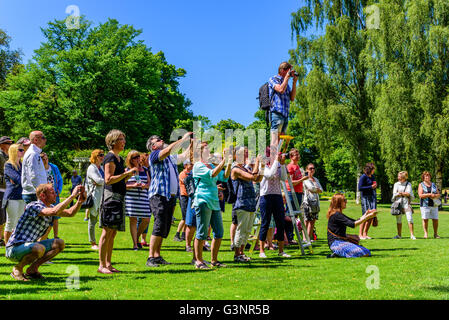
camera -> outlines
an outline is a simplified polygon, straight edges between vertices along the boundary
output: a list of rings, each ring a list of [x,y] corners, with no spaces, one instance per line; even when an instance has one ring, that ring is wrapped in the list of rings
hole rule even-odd
[[[289,73],[290,76],[292,77],[297,76],[295,77],[299,77],[299,73],[294,70],[291,70]]]

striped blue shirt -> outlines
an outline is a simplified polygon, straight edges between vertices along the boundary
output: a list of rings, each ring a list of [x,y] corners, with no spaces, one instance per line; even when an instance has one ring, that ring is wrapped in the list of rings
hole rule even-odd
[[[289,84],[283,94],[276,92],[274,88],[276,84],[281,85],[285,79],[279,75],[275,75],[269,79],[268,85],[269,89],[269,95],[272,102],[271,105],[270,112],[276,112],[283,115],[284,117],[288,118],[289,113],[290,101],[290,97],[291,89]]]
[[[148,197],[150,198],[157,194],[165,197],[169,200],[171,198],[170,185],[170,165],[175,173],[175,177],[177,182],[176,187],[177,190],[176,197],[179,197],[179,175],[177,167],[177,155],[171,155],[163,160],[159,160],[159,154],[161,150],[155,150],[150,154],[149,161],[149,165],[151,178]]]

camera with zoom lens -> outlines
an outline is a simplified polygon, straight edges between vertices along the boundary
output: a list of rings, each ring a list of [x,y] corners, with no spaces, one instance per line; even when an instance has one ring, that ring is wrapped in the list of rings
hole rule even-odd
[[[294,70],[291,70],[289,73],[290,76],[292,77],[297,76],[295,77],[299,77],[299,73]]]

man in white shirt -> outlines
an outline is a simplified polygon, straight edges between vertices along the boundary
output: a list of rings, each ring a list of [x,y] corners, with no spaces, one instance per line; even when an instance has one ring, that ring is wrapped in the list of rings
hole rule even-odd
[[[42,160],[40,154],[45,146],[46,144],[46,138],[41,131],[34,131],[30,133],[31,145],[24,155],[21,180],[23,189],[22,196],[26,204],[37,200],[36,189],[40,184],[47,184],[47,174]]]

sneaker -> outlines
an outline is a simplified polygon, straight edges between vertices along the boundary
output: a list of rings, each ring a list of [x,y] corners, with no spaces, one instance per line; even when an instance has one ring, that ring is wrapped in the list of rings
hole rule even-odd
[[[337,254],[333,253],[328,255],[327,254],[327,258],[338,258],[339,256]]]
[[[294,240],[292,240],[287,243],[290,245],[298,245],[298,242]]]
[[[402,237],[398,235],[397,234],[394,238],[393,236],[393,239],[402,239]]]
[[[173,241],[179,242],[183,241],[182,240],[178,234],[177,233],[174,237]]]
[[[98,245],[92,245],[91,248],[93,250],[99,250],[99,249]]]
[[[182,233],[180,238],[183,242],[184,241],[186,240],[184,232],[183,235]]]
[[[287,258],[290,258],[292,256],[288,254],[285,253],[285,252],[282,252],[278,253],[278,257],[279,256]]]
[[[186,246],[186,250],[185,248],[186,252],[193,252],[193,250],[191,246]]]
[[[88,218],[84,218],[84,221],[88,221],[89,219]]]
[[[250,261],[252,259],[244,254],[242,256],[246,261]]]
[[[165,261],[167,260],[165,260],[160,256],[156,258],[155,257],[155,262],[159,264],[165,265],[169,265],[172,263]]]
[[[54,264],[52,261],[47,261],[42,264],[46,264],[49,265]]]
[[[416,237],[413,235],[411,235],[410,239],[415,240],[416,240]]]
[[[266,254],[264,252],[260,252],[262,253],[259,253],[259,257],[261,258],[265,258],[263,259],[267,258]]]
[[[234,256],[234,262],[242,262],[244,263],[248,261],[244,258],[244,256],[242,255],[237,255],[239,256]]]
[[[233,251],[235,250],[235,248],[233,244],[230,245],[230,250]]]
[[[146,266],[151,267],[157,267],[161,266],[155,261],[155,259],[156,258],[150,257],[147,259]]]

